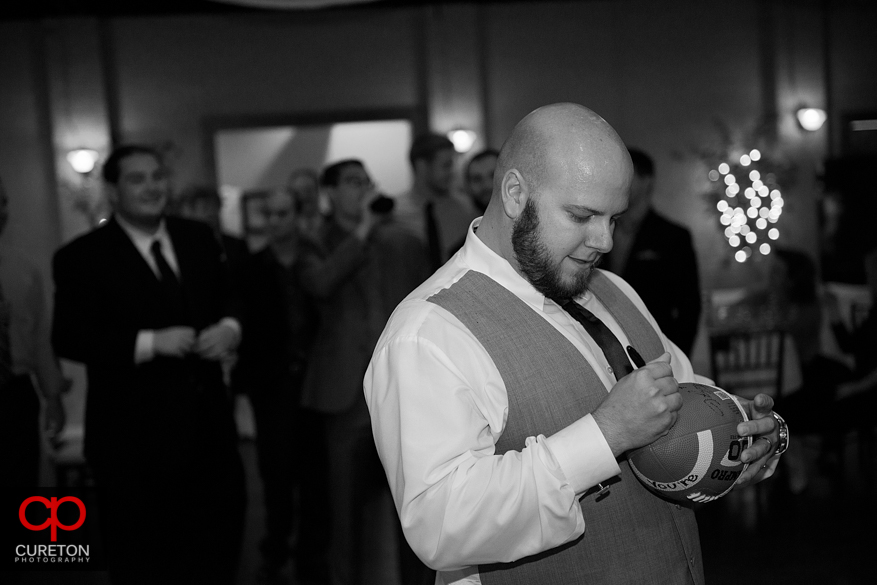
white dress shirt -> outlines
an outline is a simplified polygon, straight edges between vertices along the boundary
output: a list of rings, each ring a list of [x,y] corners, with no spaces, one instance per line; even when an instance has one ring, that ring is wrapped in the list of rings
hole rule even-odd
[[[609,392],[616,381],[599,347],[577,321],[531,286],[509,263],[486,246],[474,233],[480,218],[471,224],[464,247],[397,307],[379,341],[363,382],[376,442],[406,536],[413,549],[426,564],[438,570],[436,584],[479,584],[478,564],[513,561],[572,541],[581,535],[586,527],[577,498],[587,489],[621,472],[601,431],[590,414],[549,437],[540,435],[528,438],[524,450],[495,455],[495,444],[504,429],[508,408],[507,393],[501,375],[483,346],[455,316],[427,299],[440,290],[450,287],[469,270],[481,272],[511,291],[566,337],[589,362]],[[587,293],[577,300],[605,323],[626,347],[630,340],[594,295]],[[671,354],[674,376],[680,381],[695,381],[689,358],[661,333],[662,343]],[[606,273],[656,329],[660,330],[636,293],[617,275]]]

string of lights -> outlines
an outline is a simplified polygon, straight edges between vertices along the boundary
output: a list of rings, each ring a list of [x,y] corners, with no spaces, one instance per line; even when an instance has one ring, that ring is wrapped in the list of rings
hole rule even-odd
[[[720,163],[717,168],[709,171],[709,179],[719,187],[724,182],[724,196],[720,197],[715,206],[720,213],[719,221],[725,227],[724,234],[730,246],[735,249],[734,258],[739,262],[744,262],[752,256],[755,250],[766,257],[772,250],[770,242],[779,239],[780,233],[776,225],[782,214],[784,202],[775,174],[771,172],[762,173],[758,168],[762,155],[759,150],[753,149],[736,160]]]

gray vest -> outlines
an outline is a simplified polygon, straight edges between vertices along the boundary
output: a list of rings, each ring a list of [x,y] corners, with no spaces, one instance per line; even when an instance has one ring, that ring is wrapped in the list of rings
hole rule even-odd
[[[664,500],[646,490],[634,476],[626,460],[619,460],[621,474],[603,484],[611,484],[609,494],[598,498],[594,488],[582,496],[579,501],[586,525],[583,537],[561,546],[514,562],[478,566],[482,584],[548,584],[704,584],[699,538],[693,510]],[[469,271],[455,284],[428,299],[452,313],[474,334],[495,363],[507,389],[509,406],[506,427],[496,445],[496,454],[523,449],[527,437],[542,434],[550,436],[596,409],[608,393],[588,361],[561,333],[512,293],[482,273]],[[592,277],[589,288],[621,326],[630,341],[647,361],[658,357],[664,350],[659,337],[634,304],[599,270]]]

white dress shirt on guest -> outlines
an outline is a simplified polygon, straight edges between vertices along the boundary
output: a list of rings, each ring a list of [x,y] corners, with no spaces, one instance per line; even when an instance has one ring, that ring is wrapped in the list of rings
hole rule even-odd
[[[495,443],[503,432],[508,408],[507,394],[501,375],[483,346],[455,316],[427,299],[440,290],[450,287],[469,270],[481,272],[511,291],[566,337],[590,363],[608,392],[616,382],[599,347],[563,309],[534,289],[509,263],[486,246],[473,232],[481,220],[473,221],[462,249],[397,307],[379,341],[363,383],[377,446],[408,542],[426,564],[438,570],[436,584],[481,584],[477,564],[512,561],[571,542],[582,534],[586,525],[576,498],[593,486],[621,472],[594,418],[590,414],[549,437],[540,435],[528,438],[524,450],[495,456]],[[626,347],[629,339],[599,301],[588,292],[577,300],[605,323]],[[674,376],[680,381],[696,380],[689,359],[661,333],[662,344],[671,352]],[[658,326],[632,288],[614,274],[606,273],[658,331]]]

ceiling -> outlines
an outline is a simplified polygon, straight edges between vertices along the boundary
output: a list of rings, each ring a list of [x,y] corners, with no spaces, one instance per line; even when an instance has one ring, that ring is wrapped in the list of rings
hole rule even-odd
[[[67,17],[126,17],[142,15],[167,15],[221,13],[236,13],[305,10],[367,4],[378,7],[425,4],[472,3],[488,3],[492,0],[108,0],[1,0],[0,20],[10,20]]]

